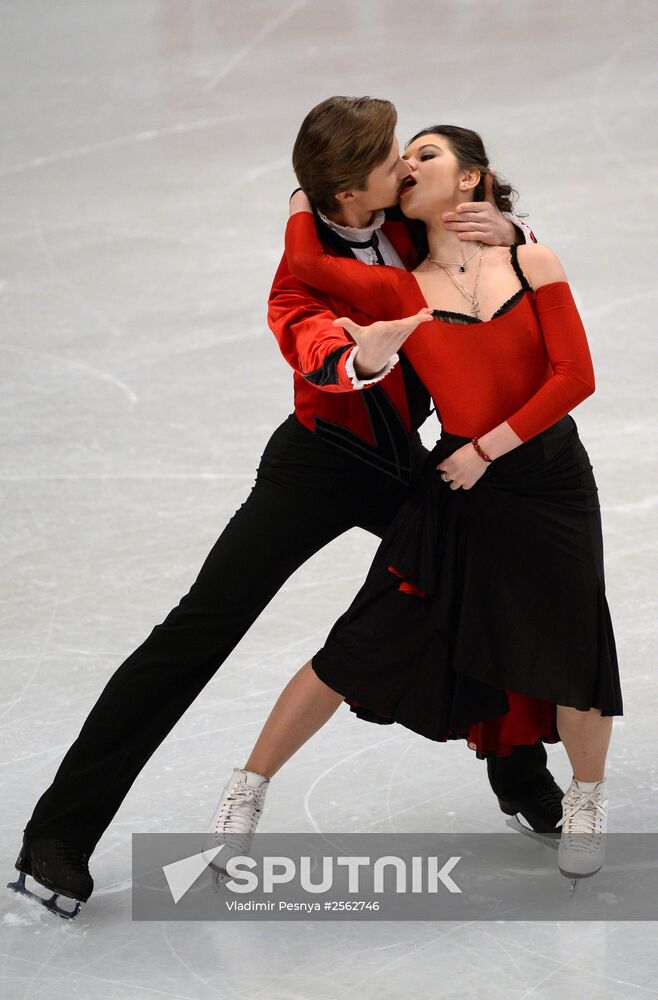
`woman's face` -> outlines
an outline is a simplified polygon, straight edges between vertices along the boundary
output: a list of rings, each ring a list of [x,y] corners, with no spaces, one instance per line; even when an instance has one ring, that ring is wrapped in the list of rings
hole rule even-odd
[[[428,134],[419,137],[405,148],[402,158],[411,167],[411,178],[403,184],[400,193],[400,208],[407,217],[427,221],[449,210],[457,204],[472,199],[472,193],[480,178],[479,171],[471,169],[466,170],[460,169],[457,158],[452,150],[448,139],[440,135]]]

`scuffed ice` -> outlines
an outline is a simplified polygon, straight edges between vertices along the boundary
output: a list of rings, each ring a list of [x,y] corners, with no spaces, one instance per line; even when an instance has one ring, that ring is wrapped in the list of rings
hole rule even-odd
[[[476,127],[488,140],[492,164],[518,187],[533,228],[563,259],[589,331],[598,389],[575,414],[597,474],[603,507],[608,593],[619,645],[626,716],[615,723],[608,766],[611,830],[656,829],[656,567],[650,544],[656,530],[655,401],[655,231],[656,151],[652,146],[654,5],[648,2],[522,3],[336,0],[333,4],[272,0],[104,3],[36,1],[4,4],[0,66],[4,87],[0,181],[3,208],[0,289],[2,640],[0,647],[3,866],[9,881],[24,824],[109,675],[189,587],[214,539],[247,494],[268,435],[292,407],[291,377],[265,324],[265,302],[279,255],[293,177],[289,157],[297,127],[312,104],[333,93],[389,96],[400,108],[400,140],[436,120]],[[577,996],[638,1000],[658,993],[654,926],[624,923],[514,923],[132,924],[130,905],[130,836],[134,830],[204,830],[233,766],[241,766],[279,692],[356,593],[377,543],[354,530],[317,556],[291,580],[148,764],[91,860],[97,890],[72,926],[4,890],[0,895],[3,998],[18,1000],[54,995],[99,1000],[427,997],[517,1000]],[[404,730],[361,723],[344,707],[274,780],[260,830],[505,830],[481,762],[459,745],[438,747]],[[550,764],[564,788],[571,778],[559,745],[550,749]],[[437,432],[430,419],[422,434],[432,442]]]

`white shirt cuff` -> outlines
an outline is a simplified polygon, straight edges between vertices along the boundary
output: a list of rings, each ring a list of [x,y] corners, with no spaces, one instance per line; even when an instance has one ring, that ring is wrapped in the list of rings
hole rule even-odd
[[[526,243],[537,242],[536,238],[530,227],[520,218],[509,212],[503,212],[502,215],[513,223],[516,227],[522,231]]]
[[[363,380],[358,377],[355,371],[354,363],[354,359],[358,350],[358,345],[355,345],[347,357],[346,362],[346,371],[355,389],[361,389],[368,385],[372,384],[379,381],[385,377],[399,360],[399,356],[396,352],[389,360],[383,369],[371,377]]]

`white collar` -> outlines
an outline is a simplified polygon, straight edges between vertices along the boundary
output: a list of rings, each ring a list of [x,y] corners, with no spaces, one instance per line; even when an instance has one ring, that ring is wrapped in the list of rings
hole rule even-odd
[[[334,222],[318,211],[318,214],[321,220],[344,239],[353,242],[366,242],[370,240],[374,231],[379,229],[383,224],[385,220],[385,213],[383,209],[375,213],[373,222],[370,226],[363,228],[344,226]]]

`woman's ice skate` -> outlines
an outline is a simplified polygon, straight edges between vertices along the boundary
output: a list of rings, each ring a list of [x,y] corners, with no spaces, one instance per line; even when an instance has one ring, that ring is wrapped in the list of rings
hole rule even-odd
[[[574,896],[579,879],[592,876],[600,870],[604,859],[608,801],[605,797],[605,778],[598,782],[593,790],[582,790],[574,777],[563,801],[563,817],[556,825],[562,829],[558,853],[558,866],[561,873],[571,879],[571,896]]]
[[[255,772],[236,767],[223,791],[217,808],[212,818],[206,849],[226,845],[217,857],[209,862],[211,868],[222,876],[226,874],[226,864],[230,858],[245,854],[249,851],[257,825],[262,813],[264,802],[270,779]]]

